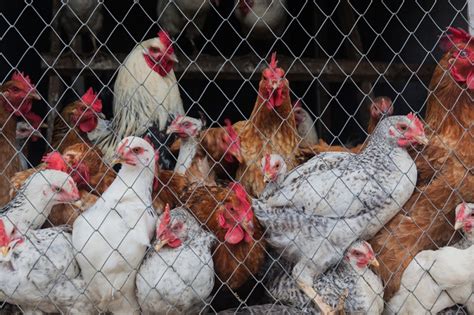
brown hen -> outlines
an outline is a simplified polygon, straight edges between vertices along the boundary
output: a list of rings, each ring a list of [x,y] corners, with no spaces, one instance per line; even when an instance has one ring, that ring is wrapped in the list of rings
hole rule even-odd
[[[447,245],[455,232],[453,227],[455,206],[461,201],[474,201],[474,177],[472,173],[474,161],[473,136],[474,109],[472,103],[474,85],[466,79],[474,73],[474,40],[464,31],[450,28],[450,34],[444,40],[448,51],[438,64],[432,76],[425,120],[431,133],[429,145],[415,158],[418,169],[418,189],[404,206],[402,211],[377,234],[371,242],[375,251],[379,253],[378,259],[381,265],[378,273],[386,283],[385,299],[390,299],[399,288],[402,274],[414,256],[422,250],[433,249]]]

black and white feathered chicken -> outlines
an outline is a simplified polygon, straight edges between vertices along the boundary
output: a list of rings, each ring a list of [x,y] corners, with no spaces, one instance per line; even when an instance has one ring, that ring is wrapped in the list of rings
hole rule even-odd
[[[267,229],[267,240],[270,245],[281,251],[286,258],[295,264],[292,274],[297,281],[299,287],[319,305],[323,312],[330,312],[329,308],[311,287],[312,280],[338,262],[349,245],[358,239],[368,240],[395,215],[412,194],[416,183],[417,175],[416,166],[406,150],[409,145],[427,142],[423,126],[419,119],[411,114],[406,116],[392,116],[380,122],[370,139],[368,145],[360,154],[338,153],[325,153],[314,157],[304,164],[292,170],[280,184],[281,188],[262,198],[253,201],[253,208],[258,219]]]
[[[167,205],[156,230],[156,239],[144,260],[138,272],[137,279],[137,297],[143,312],[148,313],[185,314],[198,314],[206,302],[214,286],[215,277],[211,252],[211,247],[216,239],[214,235],[203,228],[185,208],[176,208],[170,212],[169,205]]]
[[[152,207],[152,188],[155,175],[155,152],[152,146],[142,138],[134,137],[127,137],[121,141],[116,151],[117,157],[115,163],[121,163],[122,166],[115,179],[94,205],[75,220],[72,241],[73,246],[78,253],[76,258],[81,269],[84,280],[88,283],[88,293],[98,299],[97,308],[103,311],[109,311],[114,313],[133,314],[139,313],[139,307],[136,295],[136,273],[149,246],[154,233],[157,215]]]
[[[348,313],[381,314],[384,306],[383,297],[383,286],[381,280],[367,267],[371,264],[378,267],[378,263],[370,244],[364,241],[355,241],[347,250],[344,259],[337,265],[327,271],[322,275],[314,279],[313,284],[314,290],[323,296],[324,301],[333,308],[340,306]],[[309,312],[314,308],[311,304],[311,300],[296,286],[295,281],[288,272],[291,272],[292,265],[286,261],[282,260],[274,263],[272,269],[266,277],[269,281],[264,283],[270,297],[275,300],[286,305],[294,306],[304,312]],[[341,296],[347,296],[343,300],[344,304],[341,303]]]
[[[53,206],[60,203],[72,202],[79,199],[79,194],[76,186],[70,177],[65,173],[54,170],[43,170],[32,175],[19,191],[14,199],[1,210],[0,222],[0,300],[19,306],[23,312],[46,312],[50,313],[57,312],[80,314],[85,314],[93,312],[88,299],[83,293],[86,286],[80,276],[80,270],[75,260],[69,230],[64,227],[57,227],[37,230],[45,221]]]

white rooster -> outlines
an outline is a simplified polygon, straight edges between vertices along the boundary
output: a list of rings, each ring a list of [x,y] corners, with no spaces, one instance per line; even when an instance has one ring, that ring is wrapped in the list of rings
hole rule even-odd
[[[72,239],[74,248],[78,252],[77,259],[83,274],[84,280],[89,283],[88,288],[89,293],[100,301],[96,306],[104,312],[109,311],[115,314],[132,314],[139,313],[139,307],[135,292],[136,288],[135,282],[137,271],[153,236],[157,216],[152,206],[152,188],[155,171],[155,153],[153,147],[144,139],[136,137],[127,137],[121,141],[117,149],[117,163],[123,164],[116,178],[94,206],[84,212],[74,223],[73,235]]]
[[[474,314],[474,270],[471,265],[474,260],[474,247],[472,243],[472,225],[474,221],[471,215],[474,208],[474,204],[461,204],[456,209],[456,220],[455,227],[458,229],[462,228],[466,239],[452,247],[447,246],[437,250],[426,250],[417,254],[403,273],[400,289],[388,303],[385,313],[390,314],[394,313],[403,314],[436,314],[441,311],[457,304],[466,306],[469,314]]]
[[[178,85],[173,69],[174,64],[177,60],[171,40],[165,31],[160,31],[157,37],[147,40],[137,45],[127,57],[118,72],[114,87],[113,120],[109,123],[100,123],[102,134],[95,134],[89,137],[103,151],[105,160],[110,162],[116,148],[120,140],[128,136],[141,136],[145,134],[148,128],[154,125],[159,127],[159,130],[165,130],[168,118],[184,113],[183,105]]]
[[[156,230],[156,240],[145,258],[137,276],[137,296],[143,312],[148,313],[185,314],[199,314],[214,286],[215,277],[211,252],[211,247],[217,239],[213,234],[203,228],[185,208],[176,208],[170,212],[169,205],[167,205]]]
[[[65,227],[57,227],[37,230],[45,221],[53,206],[57,204],[75,201],[79,199],[79,193],[75,184],[67,174],[56,170],[44,170],[33,174],[29,178],[16,195],[14,199],[1,210],[0,225],[0,300],[20,306],[23,312],[68,312],[78,314],[92,313],[89,300],[83,293],[85,285],[80,276],[80,272],[74,257],[70,234]]]

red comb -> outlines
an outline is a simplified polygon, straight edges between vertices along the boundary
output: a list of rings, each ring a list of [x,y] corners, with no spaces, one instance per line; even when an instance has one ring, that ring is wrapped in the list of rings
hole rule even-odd
[[[236,195],[239,200],[239,201],[248,203],[250,205],[247,198],[247,194],[244,187],[239,183],[235,182],[229,184],[230,188]]]
[[[28,75],[25,76],[22,72],[17,71],[15,72],[14,72],[11,78],[12,81],[17,81],[25,83],[31,87],[34,87],[34,85],[32,84],[30,79]]]
[[[59,152],[52,152],[42,157],[42,162],[46,163],[46,168],[48,169],[57,170],[61,171],[66,172],[68,168],[62,156]]]
[[[467,44],[470,40],[471,39],[471,35],[465,31],[465,30],[453,27],[448,27],[446,34],[442,36],[440,43],[440,47],[445,51],[449,50],[450,49],[455,45],[457,45],[463,43]]]
[[[160,40],[165,47],[168,55],[174,53],[174,48],[173,48],[171,39],[166,31],[162,30],[158,32],[158,36]]]
[[[74,165],[75,170],[73,172],[71,176],[74,181],[78,186],[82,184],[88,185],[87,184],[89,183],[90,179],[90,175],[89,168],[86,164],[81,161],[76,165]]]
[[[118,153],[123,155],[125,152],[125,148],[128,142],[128,139],[124,139],[126,140],[123,140],[122,145],[121,143],[117,150]]]
[[[407,118],[411,120],[419,130],[424,131],[424,126],[423,124],[417,116],[413,113],[409,113],[407,116]]]
[[[271,56],[270,66],[269,64],[270,69],[275,70],[277,69],[277,64],[278,62],[276,58],[276,52],[273,52]]]
[[[157,235],[159,235],[164,231],[166,230],[168,225],[169,225],[171,220],[170,215],[170,207],[168,203],[165,206],[164,212],[162,217],[157,231]]]
[[[265,157],[265,161],[264,170],[265,172],[269,170],[270,170],[270,154],[266,154]]]
[[[95,94],[92,87],[90,87],[87,91],[81,98],[82,101],[86,104],[92,107],[92,108],[95,112],[100,113],[102,110],[102,102],[100,98],[99,99],[96,93]]]
[[[0,246],[6,246],[9,244],[10,240],[10,239],[7,234],[5,230],[5,228],[3,220],[0,219]]]

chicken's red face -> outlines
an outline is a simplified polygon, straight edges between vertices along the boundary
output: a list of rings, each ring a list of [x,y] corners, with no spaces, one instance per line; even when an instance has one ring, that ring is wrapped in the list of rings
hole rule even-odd
[[[174,53],[174,49],[172,45],[171,39],[166,31],[159,31],[157,40],[152,42],[150,46],[144,54],[145,61],[149,67],[163,77],[173,70],[174,63],[178,61]]]
[[[269,67],[264,70],[262,74],[262,79],[260,85],[260,91],[264,94],[260,96],[264,98],[266,106],[270,110],[271,110],[282,105],[284,100],[284,92],[286,80],[284,77],[285,73],[284,73],[283,69],[277,67],[276,53],[273,53],[271,59]]]
[[[223,148],[225,151],[224,159],[232,164],[235,157],[240,164],[243,160],[241,153],[241,148],[240,139],[237,133],[231,124],[230,120],[226,119],[225,122],[226,126],[225,128],[226,132],[223,137],[222,142]]]
[[[231,190],[236,196],[226,203],[225,203],[224,208],[218,215],[218,222],[221,227],[226,230],[225,241],[231,244],[238,244],[243,240],[246,242],[250,242],[253,240],[254,226],[253,220],[254,214],[244,188],[239,183],[232,183],[230,186]]]
[[[448,61],[450,66],[450,72],[452,77],[460,84],[466,84],[467,89],[474,89],[474,41],[469,33],[461,29],[450,27],[447,33],[443,38],[441,42],[441,47],[445,50],[450,52],[450,57]]]
[[[79,191],[73,179],[71,177],[65,182],[51,180],[50,184],[43,193],[46,198],[50,198],[57,203],[65,203],[79,201],[80,197]]]
[[[79,106],[73,110],[71,119],[73,124],[78,126],[81,131],[87,133],[93,131],[97,127],[98,123],[98,116],[101,115],[102,109],[102,102],[100,98],[94,92],[92,88],[89,88],[87,92],[81,97],[81,102]]]
[[[363,269],[371,265],[378,267],[379,263],[376,258],[375,254],[371,246],[368,242],[362,241],[357,241],[349,247],[346,253],[345,259],[349,261],[352,266]]]
[[[372,117],[378,121],[379,120],[384,116],[390,116],[394,113],[393,112],[392,102],[390,98],[382,96],[383,97],[378,97],[374,99],[370,106],[370,113]]]
[[[184,223],[177,220],[171,220],[170,212],[170,208],[169,204],[166,204],[164,212],[161,218],[160,224],[157,228],[156,233],[157,244],[155,246],[155,250],[158,251],[164,246],[168,246],[172,248],[176,248],[182,245],[182,241],[179,236],[185,231],[186,227]]]
[[[248,14],[251,10],[252,9],[254,4],[254,0],[239,0],[238,4],[238,8],[244,16]]]
[[[5,90],[1,93],[4,99],[3,103],[5,107],[9,112],[13,112],[17,115],[24,114],[31,110],[33,100],[41,100],[41,98],[37,91],[35,87],[32,83],[29,77],[20,72],[15,72],[12,76],[11,80],[4,84]]]
[[[172,122],[169,126],[166,132],[168,134],[176,133],[179,137],[184,139],[190,137],[196,137],[202,129],[202,123],[200,120],[185,116],[179,114]]]
[[[401,147],[407,147],[411,145],[420,144],[426,145],[429,142],[425,134],[423,124],[412,112],[406,116],[399,116],[404,117],[401,121],[397,122],[396,126],[390,127],[389,131],[390,137],[396,138],[397,144]]]
[[[0,262],[5,262],[10,261],[12,253],[15,247],[23,242],[23,238],[19,236],[16,236],[15,229],[11,223],[7,222],[7,225],[1,218],[0,221]],[[9,229],[5,227],[8,225]]]
[[[454,227],[456,231],[462,228],[465,233],[467,234],[471,234],[473,230],[474,219],[473,212],[473,208],[469,205],[465,203],[461,203],[456,207],[455,212],[455,223]]]
[[[155,156],[155,151],[151,145],[144,139],[137,137],[132,136],[123,139],[120,143],[118,147],[116,152],[116,156],[112,164],[119,164],[131,166],[147,167],[151,167],[153,165],[154,169],[156,154]]]

